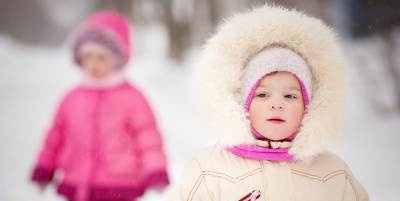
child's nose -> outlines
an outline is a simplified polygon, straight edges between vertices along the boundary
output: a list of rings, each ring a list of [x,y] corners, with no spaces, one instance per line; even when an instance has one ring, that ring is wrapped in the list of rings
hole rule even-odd
[[[277,99],[273,99],[271,103],[270,108],[272,110],[283,110],[283,105],[281,100]]]
[[[271,105],[271,109],[274,110],[283,110],[283,107],[280,105]]]

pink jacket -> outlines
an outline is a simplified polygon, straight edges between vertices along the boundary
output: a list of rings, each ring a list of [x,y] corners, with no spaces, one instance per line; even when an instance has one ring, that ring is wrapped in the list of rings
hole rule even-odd
[[[163,150],[162,139],[156,125],[155,118],[143,94],[127,82],[124,81],[110,88],[90,88],[79,86],[68,93],[59,106],[53,122],[45,140],[32,175],[32,180],[39,183],[46,184],[52,180],[54,172],[58,169],[62,174],[62,178],[58,178],[58,192],[71,200],[98,200],[133,199],[142,195],[147,188],[156,185],[166,186],[169,182],[166,170],[166,157]]]

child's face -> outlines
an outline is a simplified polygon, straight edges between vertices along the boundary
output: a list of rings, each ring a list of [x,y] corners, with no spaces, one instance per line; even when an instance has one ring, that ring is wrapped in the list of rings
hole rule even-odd
[[[107,52],[97,51],[87,51],[81,54],[81,64],[84,70],[91,76],[96,79],[102,79],[106,77],[111,73],[112,69],[113,62],[111,56],[106,53]]]
[[[255,91],[254,96],[249,109],[249,117],[251,124],[254,129],[265,137],[271,140],[282,140],[288,138],[298,130],[301,124],[304,112],[304,105],[300,86],[298,81],[293,74],[285,72],[277,72],[266,76],[262,79]]]

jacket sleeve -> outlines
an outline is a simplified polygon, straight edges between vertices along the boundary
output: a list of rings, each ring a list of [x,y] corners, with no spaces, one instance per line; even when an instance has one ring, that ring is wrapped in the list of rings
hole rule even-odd
[[[63,140],[63,111],[62,104],[60,104],[56,112],[50,127],[48,130],[41,148],[35,165],[31,174],[31,180],[37,183],[44,185],[49,183],[52,179],[55,171],[57,167],[57,159],[60,147],[62,146]]]
[[[159,131],[157,127],[155,118],[145,97],[139,92],[135,100],[133,112],[131,122],[132,129],[135,137],[137,146],[139,150],[139,156],[141,161],[142,169],[143,184],[145,188],[151,187],[162,188],[169,184],[169,180],[167,172],[167,159],[163,147],[163,141]]]
[[[369,197],[367,193],[364,188],[353,175],[349,167],[346,165],[347,170],[346,171],[347,173],[346,178],[345,191],[344,189],[343,201],[369,201]]]
[[[208,187],[206,183],[206,179],[200,166],[198,161],[196,159],[192,159],[191,161],[186,164],[185,169],[181,178],[183,178],[178,185],[174,190],[171,195],[170,201],[202,201],[206,200],[211,201],[216,201],[213,194]]]

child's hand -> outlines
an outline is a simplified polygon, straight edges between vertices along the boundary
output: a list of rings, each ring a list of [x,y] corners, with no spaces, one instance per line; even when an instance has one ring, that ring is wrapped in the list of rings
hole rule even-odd
[[[47,186],[47,184],[45,183],[39,183],[37,184],[37,188],[41,194],[42,193],[45,191],[45,190]]]
[[[159,184],[161,185],[156,185],[151,187],[152,189],[158,193],[162,193],[165,189],[166,187],[167,186],[163,185]]]
[[[167,176],[166,172],[162,171],[160,172],[156,172],[151,174],[147,177],[145,181],[147,183],[145,184],[148,188],[153,189],[157,192],[160,193],[168,186],[169,182],[168,176]]]

